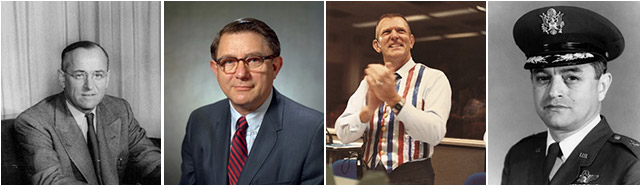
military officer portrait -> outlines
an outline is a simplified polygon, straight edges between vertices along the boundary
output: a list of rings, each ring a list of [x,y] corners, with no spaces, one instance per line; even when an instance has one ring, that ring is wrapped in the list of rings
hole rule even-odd
[[[640,6],[640,2],[489,2],[489,56],[488,60],[489,144],[489,184],[514,184],[518,185],[539,184],[561,185],[568,184],[640,184],[640,127],[640,111],[640,97],[639,55],[640,45],[640,26],[636,23],[640,16],[636,11]]]

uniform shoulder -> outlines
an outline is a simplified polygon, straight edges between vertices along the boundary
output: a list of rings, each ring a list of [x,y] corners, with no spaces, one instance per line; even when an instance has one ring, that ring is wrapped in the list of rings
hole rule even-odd
[[[522,139],[512,146],[511,150],[518,149],[528,147],[532,147],[534,146],[541,141],[543,141],[543,143],[546,139],[546,132],[540,132],[526,137]]]
[[[632,153],[636,158],[640,158],[640,142],[630,137],[614,133],[608,140],[611,143],[620,145],[624,147]]]

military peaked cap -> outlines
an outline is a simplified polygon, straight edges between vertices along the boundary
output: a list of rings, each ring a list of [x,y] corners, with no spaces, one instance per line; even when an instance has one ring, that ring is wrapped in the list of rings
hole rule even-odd
[[[567,6],[554,6],[536,9],[525,14],[516,21],[513,31],[514,38],[517,45],[524,53],[527,58],[524,67],[525,69],[529,69],[575,65],[600,61],[605,63],[618,57],[624,51],[624,39],[622,34],[614,24],[604,17],[592,11],[582,8]]]

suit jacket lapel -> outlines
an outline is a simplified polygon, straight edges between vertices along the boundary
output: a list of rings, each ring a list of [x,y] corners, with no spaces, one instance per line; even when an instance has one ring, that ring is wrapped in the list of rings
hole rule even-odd
[[[98,120],[96,128],[100,150],[102,177],[104,184],[119,184],[117,168],[117,158],[120,148],[120,140],[122,124],[120,119],[113,114],[107,105],[100,103],[98,106],[96,111]]]
[[[273,95],[271,103],[263,119],[258,135],[255,140],[242,172],[238,184],[250,184],[257,173],[258,172],[276,144],[278,137],[278,131],[282,129],[283,106],[284,108],[283,101],[281,101],[281,95],[273,88]]]
[[[65,144],[65,150],[67,154],[89,184],[97,184],[97,180],[88,148],[87,144],[80,129],[66,104],[66,99],[63,93],[60,93],[57,97],[55,113],[55,122],[54,127],[56,130],[60,140]]]
[[[209,164],[214,167],[212,170],[204,170],[218,173],[218,175],[207,175],[212,177],[219,176],[213,179],[207,179],[213,181],[212,185],[213,184],[228,184],[227,169],[230,145],[230,132],[231,134],[230,125],[231,125],[230,120],[231,117],[229,104],[224,104],[226,105],[221,112],[227,114],[212,113],[211,119],[207,123],[212,125],[207,128],[211,130],[209,131],[211,138],[206,142],[202,142],[203,146],[204,145],[208,147],[202,147],[206,150],[210,150],[205,158],[213,158],[208,160],[213,164]],[[206,159],[204,162],[208,162]]]
[[[613,132],[606,121],[606,119],[602,116],[600,121],[593,130],[589,132],[573,151],[564,164],[559,169],[552,180],[550,184],[570,184],[574,183],[581,173],[584,167],[590,166],[594,161],[597,154],[607,141]]]

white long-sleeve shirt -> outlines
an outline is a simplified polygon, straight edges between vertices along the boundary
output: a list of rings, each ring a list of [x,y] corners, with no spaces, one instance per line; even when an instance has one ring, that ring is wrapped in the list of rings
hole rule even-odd
[[[430,68],[422,64],[417,64],[411,59],[395,72],[402,77],[396,84],[396,91],[405,100],[405,104],[398,115],[394,114],[389,105],[382,104],[374,113],[370,121],[364,123],[360,121],[360,112],[366,103],[366,95],[368,91],[368,85],[366,81],[362,80],[356,92],[351,96],[344,112],[337,120],[335,126],[337,135],[343,143],[353,142],[361,137],[365,139],[363,159],[370,168],[374,168],[381,160],[388,172],[407,162],[429,159],[433,153],[433,147],[438,144],[444,138],[446,131],[446,124],[451,108],[451,88],[448,80],[444,73],[438,70]]]

